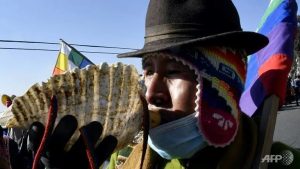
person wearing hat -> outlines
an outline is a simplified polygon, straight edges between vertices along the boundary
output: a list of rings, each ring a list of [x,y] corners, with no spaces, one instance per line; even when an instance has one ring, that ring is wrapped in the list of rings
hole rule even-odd
[[[118,55],[119,58],[132,57],[141,57],[144,73],[144,78],[147,89],[145,96],[150,112],[160,114],[160,125],[149,130],[148,143],[149,147],[145,150],[139,145],[134,149],[122,167],[127,168],[138,168],[142,152],[147,151],[143,163],[143,168],[207,168],[211,169],[215,168],[232,169],[250,168],[253,162],[257,139],[256,125],[253,120],[242,113],[238,105],[239,99],[244,88],[246,69],[246,57],[263,48],[269,42],[266,37],[258,33],[242,31],[238,13],[232,1],[227,0],[150,0],[146,17],[145,43],[143,48],[137,51]]]
[[[257,138],[255,124],[252,119],[244,115],[238,106],[238,102],[244,86],[246,71],[246,56],[263,48],[269,42],[266,37],[258,33],[242,31],[237,10],[231,0],[150,0],[146,18],[146,31],[144,48],[137,51],[118,55],[119,58],[132,57],[142,58],[143,74],[146,87],[145,97],[150,113],[150,119],[154,116],[159,117],[158,124],[150,129],[147,141],[148,147],[138,144],[132,151],[122,167],[128,169],[176,168],[203,169],[208,168],[233,169],[250,168],[253,161]],[[54,155],[46,160],[50,167],[63,168],[62,156]],[[115,168],[115,156],[111,157],[109,168]],[[71,123],[66,121],[61,129],[65,130]],[[62,144],[58,144],[52,151],[57,151]],[[72,160],[73,164],[81,160]],[[60,134],[62,138],[66,134]]]
[[[16,96],[15,95],[9,96],[5,94],[4,93],[1,97],[2,104],[7,107],[9,107],[11,105],[13,100]]]
[[[137,51],[118,55],[119,58],[132,57],[142,58],[143,74],[144,81],[147,88],[144,100],[150,113],[150,118],[158,117],[158,124],[152,125],[149,131],[145,130],[146,136],[143,142],[148,144],[145,146],[141,143],[134,147],[127,159],[121,167],[125,169],[180,169],[184,168],[191,169],[239,169],[252,167],[257,141],[257,130],[255,121],[242,113],[238,105],[239,99],[244,87],[246,72],[246,57],[263,48],[269,42],[266,37],[258,33],[242,31],[237,11],[231,0],[150,0],[146,18],[146,31],[144,48]],[[50,139],[51,147],[47,158],[41,160],[50,168],[82,168],[81,162],[84,158],[74,156],[86,154],[83,146],[81,150],[64,152],[63,148],[68,139],[67,135],[71,136],[76,128],[76,121],[70,117],[66,117],[59,122]],[[96,167],[109,155],[116,143],[113,139],[107,141],[94,151],[89,151],[91,159],[98,160],[95,157],[102,157],[99,164],[99,160]],[[99,137],[98,124],[88,126],[90,137],[95,139]],[[110,157],[109,169],[116,168],[117,152]],[[70,131],[66,131],[69,128],[75,128]],[[55,142],[60,139],[63,143]]]
[[[147,90],[145,96],[150,114],[150,118],[158,117],[160,123],[149,129],[147,149],[141,143],[134,148],[121,168],[136,169],[140,168],[147,169],[157,168],[162,169],[240,169],[253,168],[257,144],[257,126],[253,119],[245,115],[238,106],[240,96],[244,88],[246,72],[246,57],[258,51],[268,44],[268,38],[258,33],[242,31],[237,10],[231,0],[150,0],[146,17],[145,43],[143,48],[137,51],[118,55],[119,58],[132,57],[142,58],[143,74]],[[278,163],[271,163],[268,168],[299,168],[300,152],[282,143],[272,145],[271,155],[289,151],[288,156],[283,155],[283,159]]]
[[[20,144],[21,140],[22,137],[26,130],[25,129],[17,128],[7,128],[7,132],[9,137],[14,140],[17,144]],[[4,93],[1,97],[2,104],[8,108],[9,107],[10,107],[13,101],[16,96],[14,95],[8,96],[10,95],[5,94]]]
[[[159,116],[159,125],[151,128],[147,139],[148,147],[143,147],[141,143],[134,148],[122,167],[128,169],[137,169],[141,166],[145,169],[155,168],[176,169],[184,168],[189,169],[240,169],[253,168],[257,144],[257,126],[253,119],[245,115],[238,106],[240,96],[244,88],[246,72],[246,57],[258,51],[268,44],[268,38],[258,33],[242,31],[237,10],[231,0],[150,0],[146,17],[145,42],[143,48],[137,51],[118,55],[119,58],[132,57],[142,58],[143,74],[147,90],[145,96],[150,112],[150,119]],[[271,163],[268,168],[299,168],[300,152],[282,143],[272,145],[271,154],[276,154],[288,150],[293,153],[288,157],[289,164],[285,163],[287,155],[278,163]]]

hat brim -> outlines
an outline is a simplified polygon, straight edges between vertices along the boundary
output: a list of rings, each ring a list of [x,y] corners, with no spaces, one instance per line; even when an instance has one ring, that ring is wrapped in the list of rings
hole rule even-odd
[[[253,32],[241,31],[235,31],[231,32],[228,32],[215,35],[208,36],[194,39],[186,40],[178,39],[168,39],[156,41],[151,43],[147,43],[142,49],[132,52],[124,53],[116,56],[120,58],[131,57],[141,57],[145,54],[164,50],[176,47],[187,45],[198,45],[202,46],[213,45],[219,45],[233,48],[234,49],[244,49],[248,55],[252,54],[258,51],[264,47],[268,44],[268,38],[264,35]]]

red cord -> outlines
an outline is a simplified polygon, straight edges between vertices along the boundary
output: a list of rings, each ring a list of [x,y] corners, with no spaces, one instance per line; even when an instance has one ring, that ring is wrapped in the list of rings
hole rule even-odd
[[[52,131],[54,127],[56,116],[57,118],[57,101],[55,96],[54,95],[51,99],[51,104],[49,108],[48,115],[48,119],[46,125],[44,134],[36,154],[34,158],[32,169],[38,169],[38,165],[43,151],[44,151],[46,142]],[[89,144],[86,134],[85,135],[84,131],[80,130],[82,138],[86,147],[86,153],[89,163],[89,165],[90,169],[96,169],[92,151],[93,149],[92,145]]]
[[[51,100],[51,104],[49,108],[48,115],[48,119],[46,125],[44,134],[36,154],[34,158],[32,169],[38,169],[38,165],[43,151],[44,151],[46,142],[48,138],[54,127],[56,116],[57,118],[57,100],[55,96],[52,96]]]
[[[85,133],[81,128],[80,130],[81,136],[84,142],[84,144],[86,148],[86,153],[89,163],[89,165],[90,169],[96,169],[93,152],[93,147],[90,143],[89,145],[88,139]]]

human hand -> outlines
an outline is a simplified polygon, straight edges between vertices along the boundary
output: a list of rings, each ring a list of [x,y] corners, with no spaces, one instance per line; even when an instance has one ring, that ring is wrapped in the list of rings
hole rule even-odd
[[[45,129],[43,125],[42,124],[38,122],[33,122],[35,123],[32,123],[28,130],[24,131],[26,130],[23,131],[23,135],[20,140],[18,147],[18,157],[20,165],[22,169],[30,169],[32,168],[32,164],[34,159],[34,155],[35,155],[43,135],[44,129]]]
[[[80,128],[80,132],[81,134],[79,138],[69,151],[65,151],[65,146],[77,128],[78,123],[75,117],[71,115],[65,115],[59,122],[55,128],[52,134],[50,134],[45,143],[44,151],[41,152],[41,163],[47,168],[56,168],[63,169],[76,168],[81,169],[92,168],[98,168],[111,154],[115,148],[117,144],[117,139],[112,136],[108,136],[102,140],[102,141],[99,145],[95,145],[102,133],[102,125],[98,122],[94,121]],[[40,145],[41,139],[41,133],[33,132],[29,132],[28,136],[30,141],[27,148],[36,149],[36,145]],[[35,125],[31,125],[30,131],[37,126],[39,127],[44,126],[40,123],[35,121]],[[54,107],[58,104],[53,103],[54,108],[50,110],[54,111],[58,109]],[[38,168],[35,164],[37,161],[33,164],[33,168]],[[52,100],[56,103],[56,98]],[[35,160],[40,160],[36,156]],[[41,146],[38,148],[41,149]]]
[[[61,119],[61,120],[50,137],[46,148],[45,153],[41,160],[44,165],[48,168],[80,168],[88,168],[92,165],[97,168],[108,158],[114,149],[117,144],[116,138],[112,136],[106,137],[95,149],[94,147],[98,139],[102,133],[102,125],[98,122],[92,122],[85,126],[81,128],[81,136],[69,151],[65,151],[65,146],[73,134],[77,127],[77,121],[75,117],[70,115],[68,115]]]

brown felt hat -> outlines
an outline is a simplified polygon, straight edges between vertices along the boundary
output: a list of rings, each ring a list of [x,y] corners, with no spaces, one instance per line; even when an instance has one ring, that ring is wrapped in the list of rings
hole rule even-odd
[[[150,0],[147,13],[146,20],[145,41],[144,46],[142,49],[132,52],[120,54],[117,57],[140,57],[147,53],[159,51],[175,47],[186,45],[220,45],[238,49],[244,49],[249,54],[254,53],[264,47],[268,42],[268,38],[258,33],[242,31],[240,24],[239,16],[235,7],[231,0]]]

